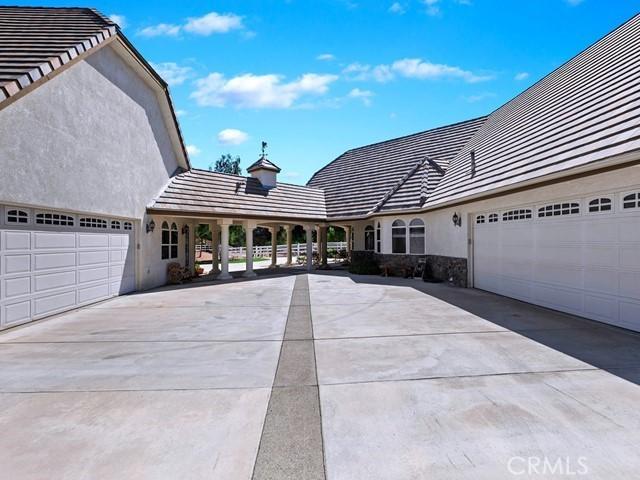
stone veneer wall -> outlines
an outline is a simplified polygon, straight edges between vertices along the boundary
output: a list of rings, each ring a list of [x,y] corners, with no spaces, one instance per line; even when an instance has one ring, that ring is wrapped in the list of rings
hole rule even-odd
[[[415,266],[420,258],[426,258],[427,270],[436,279],[451,283],[457,286],[466,288],[468,285],[468,268],[467,259],[462,258],[434,255],[425,255],[427,256],[413,255],[385,254],[374,254],[380,266],[385,263],[396,263],[403,262]],[[361,252],[370,256],[372,252]]]

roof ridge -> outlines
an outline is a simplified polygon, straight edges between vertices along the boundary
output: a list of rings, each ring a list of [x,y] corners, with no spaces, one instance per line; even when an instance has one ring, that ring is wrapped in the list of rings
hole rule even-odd
[[[255,178],[253,177],[226,173],[203,169],[193,167],[190,171],[203,172],[209,174],[225,176],[240,179],[244,179]],[[277,185],[283,185],[297,187],[305,189],[310,189],[322,192],[324,193],[324,189],[319,187],[304,185],[297,184],[286,182],[277,181]],[[182,173],[190,173],[188,171]]]
[[[389,189],[378,202],[367,214],[372,214],[380,210],[384,205],[413,175],[422,165],[423,167],[425,160],[429,157],[424,157],[411,167],[408,172],[403,175],[394,186]]]

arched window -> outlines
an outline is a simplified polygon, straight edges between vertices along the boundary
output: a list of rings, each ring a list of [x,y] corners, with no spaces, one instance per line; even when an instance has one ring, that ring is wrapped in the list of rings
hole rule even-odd
[[[628,194],[623,197],[623,209],[633,209],[640,208],[640,192],[635,192],[637,193],[632,193]]]
[[[124,230],[132,230],[133,228],[133,226],[131,222],[124,222]]]
[[[400,220],[395,220],[392,225],[392,253],[406,253],[406,226],[404,221]]]
[[[173,259],[178,257],[178,245],[179,235],[177,225],[174,223],[172,223],[171,228],[171,248],[170,253],[171,251],[170,257]]]
[[[374,249],[375,239],[374,234],[374,230],[373,226],[369,225],[365,226],[364,235],[365,250],[369,251],[373,251]]]
[[[592,213],[597,212],[612,211],[612,202],[610,198],[597,198],[589,201],[589,212]]]
[[[169,259],[170,249],[171,237],[168,223],[166,221],[162,223],[161,230],[162,230],[161,235],[161,259]]]
[[[476,216],[476,224],[484,224],[485,222],[485,215],[480,215]]]
[[[380,222],[377,222],[376,231],[376,251],[377,253],[381,253],[381,227]]]
[[[24,211],[15,209],[13,210],[8,210],[6,215],[6,219],[7,223],[28,223],[28,213]]]
[[[413,219],[409,224],[409,254],[419,254],[421,255],[425,253],[425,225],[422,219]]]
[[[493,213],[488,216],[488,223],[494,223],[498,222],[499,219],[498,214],[494,213]]]
[[[111,223],[111,228],[113,229],[117,229],[117,230],[121,229],[121,225],[120,221],[114,220],[112,220]]]

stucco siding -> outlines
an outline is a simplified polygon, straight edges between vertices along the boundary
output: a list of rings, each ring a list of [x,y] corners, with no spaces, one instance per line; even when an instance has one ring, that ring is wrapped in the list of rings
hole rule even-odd
[[[0,156],[2,175],[0,182],[0,202],[15,203],[123,217],[141,219],[147,205],[167,183],[178,164],[155,91],[136,73],[131,69],[111,47],[104,47],[0,111]]]
[[[599,194],[620,191],[640,184],[640,165],[630,167],[559,183],[499,197],[467,204],[462,206],[427,212],[423,217],[427,225],[427,254],[468,258],[469,252],[468,241],[474,213],[503,210],[526,205],[531,206],[538,206],[552,200],[573,200]],[[462,227],[455,227],[451,220],[454,213],[462,216]]]

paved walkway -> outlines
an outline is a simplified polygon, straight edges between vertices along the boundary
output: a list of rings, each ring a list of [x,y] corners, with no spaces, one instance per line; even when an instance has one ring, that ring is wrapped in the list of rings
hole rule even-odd
[[[267,479],[433,479],[554,478],[534,473],[587,473],[586,478],[635,478],[640,470],[640,335],[609,327],[478,291],[402,280],[329,273],[286,275],[164,289],[119,298],[0,335],[0,463],[3,478]]]

